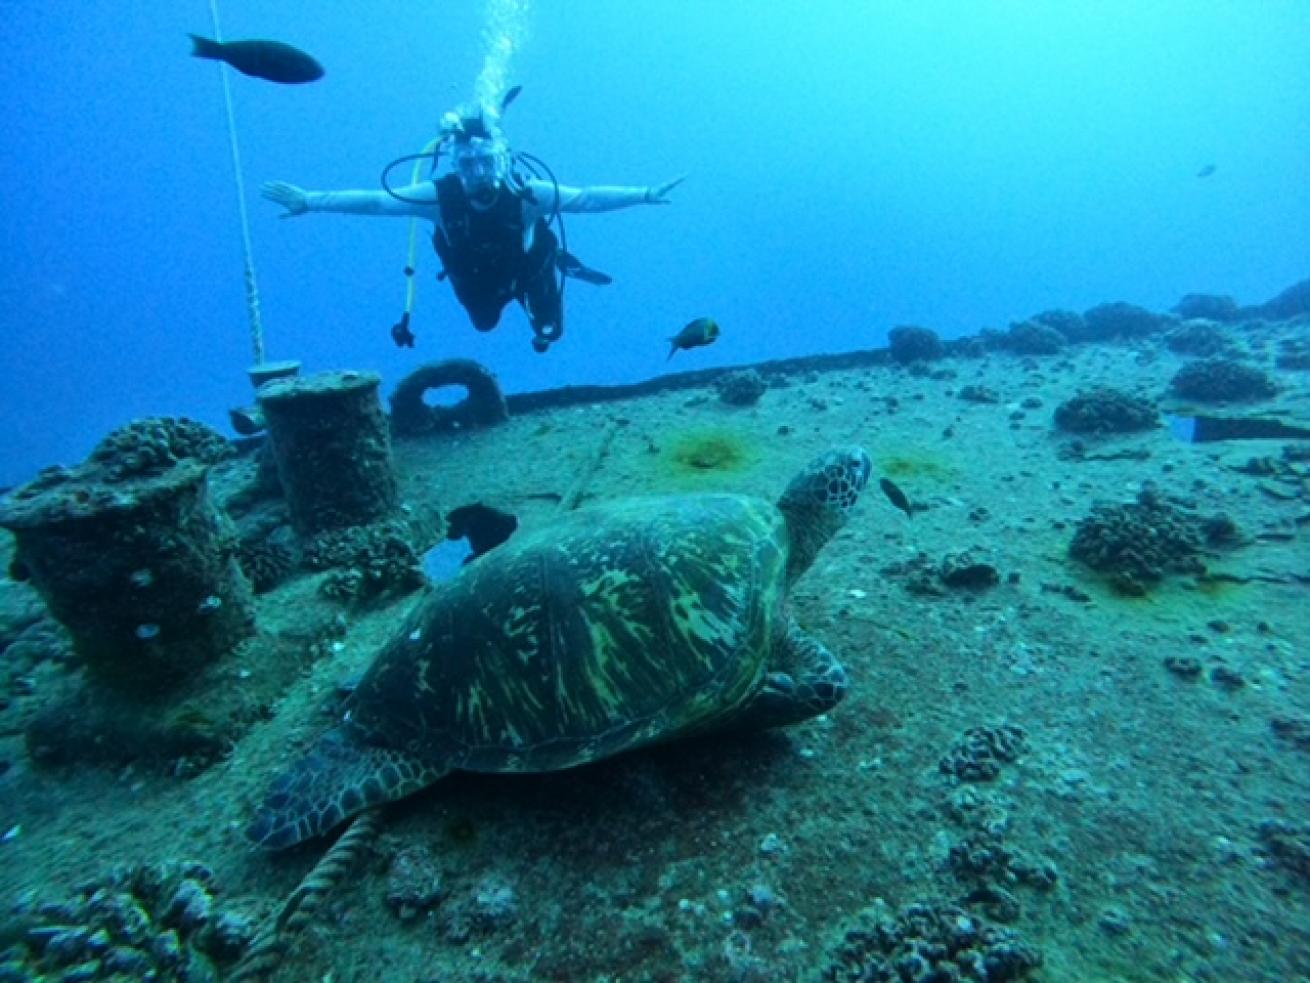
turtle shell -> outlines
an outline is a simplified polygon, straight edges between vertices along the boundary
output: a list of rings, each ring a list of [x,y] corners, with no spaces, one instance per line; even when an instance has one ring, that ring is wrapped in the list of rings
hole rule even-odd
[[[357,685],[350,718],[369,742],[468,771],[514,772],[556,770],[719,724],[739,710],[761,684],[782,617],[788,540],[783,517],[771,503],[730,494],[625,501],[575,512],[539,530],[527,531],[474,562],[455,579],[431,590]]]

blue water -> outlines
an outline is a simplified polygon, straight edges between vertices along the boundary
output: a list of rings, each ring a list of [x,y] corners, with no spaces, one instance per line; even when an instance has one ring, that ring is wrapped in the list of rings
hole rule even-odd
[[[290,88],[231,74],[269,358],[300,358],[307,369],[372,368],[391,384],[421,362],[461,355],[489,364],[510,391],[644,378],[665,370],[666,338],[694,316],[712,315],[724,326],[721,341],[673,361],[681,369],[879,345],[892,325],[918,322],[951,337],[1052,307],[1079,309],[1114,299],[1165,309],[1188,291],[1222,292],[1256,303],[1306,275],[1310,243],[1310,12],[1303,3],[857,3],[834,0],[774,4],[653,0],[493,3],[521,43],[502,57],[505,80],[525,87],[505,119],[512,143],[547,160],[563,182],[650,184],[687,172],[671,206],[573,218],[568,231],[574,252],[616,278],[610,287],[571,286],[567,337],[544,358],[530,351],[526,321],[513,310],[491,336],[473,332],[424,251],[414,351],[395,349],[387,331],[402,309],[405,221],[317,214],[283,222],[256,189],[276,178],[314,188],[374,188],[387,161],[422,148],[444,112],[470,97],[492,47],[483,5],[380,1],[366,5],[224,0],[220,8],[225,37],[278,37],[311,51],[328,69],[321,82]],[[227,407],[247,401],[250,355],[239,224],[219,67],[190,58],[186,32],[211,33],[207,3],[164,5],[6,3],[5,107],[0,282],[5,447],[0,485],[22,481],[44,464],[77,462],[105,432],[137,415],[185,414],[225,428]]]
[[[426,579],[433,583],[441,583],[452,579],[460,573],[463,564],[470,551],[466,542],[460,541],[443,541],[426,552],[421,559],[422,570]]]

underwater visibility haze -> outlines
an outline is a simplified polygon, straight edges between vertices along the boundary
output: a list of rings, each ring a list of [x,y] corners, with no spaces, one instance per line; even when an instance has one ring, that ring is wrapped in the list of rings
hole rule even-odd
[[[164,5],[6,3],[6,114],[0,499],[0,981],[153,979],[645,983],[1310,981],[1310,58],[1310,9],[1304,3],[570,0],[383,0],[367,5],[192,0]]]
[[[221,4],[225,38],[277,38],[313,54],[327,74],[309,85],[282,86],[230,73],[269,358],[299,358],[308,370],[349,366],[376,369],[393,382],[422,360],[469,356],[489,365],[510,391],[642,379],[662,372],[667,339],[696,316],[716,318],[724,337],[693,355],[702,367],[881,344],[894,324],[923,324],[949,337],[1044,310],[1123,300],[1162,310],[1190,291],[1214,291],[1256,303],[1304,275],[1310,157],[1310,20],[1299,4],[1077,3],[780,4],[651,2],[382,3],[355,11],[297,2],[231,3]],[[83,4],[55,16],[38,4],[8,3],[12,42],[0,72],[9,99],[3,269],[6,450],[0,484],[16,484],[44,465],[78,461],[109,426],[134,415],[178,412],[224,427],[227,408],[248,401],[249,348],[237,206],[218,68],[190,56],[189,33],[211,34],[208,6],[199,0],[148,10]],[[496,46],[502,86],[524,86],[503,122],[512,146],[538,155],[564,183],[649,185],[687,173],[668,207],[569,217],[570,250],[615,278],[611,287],[570,284],[566,340],[537,359],[522,314],[512,309],[489,336],[471,332],[424,238],[417,271],[416,350],[395,350],[387,333],[403,306],[406,222],[330,214],[283,221],[257,188],[276,179],[315,189],[378,188],[382,166],[430,141],[444,113],[467,101]]]

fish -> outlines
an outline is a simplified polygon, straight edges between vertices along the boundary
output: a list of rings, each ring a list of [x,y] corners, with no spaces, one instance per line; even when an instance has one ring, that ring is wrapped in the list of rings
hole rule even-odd
[[[1171,432],[1177,438],[1188,443],[1204,443],[1228,440],[1255,439],[1310,439],[1310,428],[1285,423],[1280,420],[1269,418],[1194,416],[1169,416],[1168,421]]]
[[[1196,177],[1199,178],[1205,178],[1216,172],[1216,166],[1212,163],[1204,166],[1197,172]]]
[[[504,95],[500,103],[500,111],[502,112],[510,106],[522,91],[523,86],[520,84],[511,87]]]
[[[677,334],[668,339],[671,343],[669,359],[680,349],[689,349],[711,344],[719,337],[720,329],[716,321],[707,317],[701,317],[690,322]]]
[[[504,543],[518,527],[518,519],[513,515],[478,502],[453,509],[446,517],[446,538],[450,540],[467,539],[472,553],[462,561],[466,564]]]
[[[245,75],[283,84],[300,84],[314,81],[324,76],[324,70],[318,61],[306,52],[281,42],[263,39],[255,39],[220,42],[190,33],[193,44],[193,57],[222,61]]]
[[[913,518],[913,507],[905,493],[890,479],[884,477],[879,480],[879,487],[890,502],[897,508],[905,512],[908,517]]]

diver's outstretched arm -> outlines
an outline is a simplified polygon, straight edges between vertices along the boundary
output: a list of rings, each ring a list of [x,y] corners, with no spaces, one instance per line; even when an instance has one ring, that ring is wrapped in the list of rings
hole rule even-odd
[[[350,190],[336,191],[309,191],[287,182],[276,181],[263,184],[260,195],[284,207],[283,219],[313,212],[332,212],[353,214],[432,218],[436,212],[436,192],[433,182],[421,182],[396,190],[403,200],[383,191]]]
[[[655,186],[592,186],[578,187],[554,184],[548,181],[534,180],[528,182],[534,200],[538,208],[547,215],[555,210],[556,190],[558,186],[558,206],[560,211],[572,213],[611,211],[642,204],[668,204],[667,194],[685,179],[685,175]]]
[[[308,210],[307,198],[308,194],[304,189],[286,182],[274,181],[263,184],[260,190],[261,196],[282,206],[285,210],[280,217],[287,218],[305,214]]]
[[[670,203],[667,195],[688,177],[684,174],[658,185],[647,188],[646,202],[652,204],[666,204]]]

